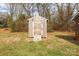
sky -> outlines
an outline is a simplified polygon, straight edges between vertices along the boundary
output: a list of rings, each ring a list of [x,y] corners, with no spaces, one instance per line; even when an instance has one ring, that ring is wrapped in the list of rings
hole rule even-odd
[[[4,3],[0,3],[0,12],[7,12],[7,9],[5,4]]]

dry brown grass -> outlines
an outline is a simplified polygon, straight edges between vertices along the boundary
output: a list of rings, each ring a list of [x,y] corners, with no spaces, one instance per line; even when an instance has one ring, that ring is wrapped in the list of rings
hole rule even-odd
[[[0,29],[0,53],[1,51],[0,55],[79,55],[79,50],[78,52],[79,48],[79,44],[78,44],[73,40],[74,32],[62,32],[56,31],[52,32],[48,32],[48,34],[47,38],[44,38],[44,40],[40,42],[34,42],[33,43],[32,38],[28,38],[27,35],[27,33],[25,32],[10,32],[10,30],[2,29]],[[8,52],[10,53],[7,53]]]

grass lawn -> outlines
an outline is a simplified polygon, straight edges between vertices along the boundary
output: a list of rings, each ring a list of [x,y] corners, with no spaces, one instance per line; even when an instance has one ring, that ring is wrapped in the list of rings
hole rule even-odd
[[[75,56],[79,55],[79,43],[75,41],[74,42],[73,35],[75,34],[68,32],[69,33],[65,32],[59,32],[55,31],[57,32],[48,33],[48,37],[42,41],[38,42],[33,42],[31,38],[27,38],[27,33],[23,32],[17,32],[13,33],[9,32],[2,32],[1,30],[0,35],[0,56],[73,56],[77,55]]]

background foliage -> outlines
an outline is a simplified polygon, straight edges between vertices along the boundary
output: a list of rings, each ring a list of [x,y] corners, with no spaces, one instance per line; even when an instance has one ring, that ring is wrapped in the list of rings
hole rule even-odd
[[[39,13],[39,15],[48,19],[47,24],[48,24],[47,27],[48,29],[46,30],[51,31],[55,30],[59,30],[63,31],[61,30],[66,31],[73,31],[74,27],[74,23],[75,24],[73,20],[72,19],[75,14],[79,12],[79,8],[78,10],[79,4],[75,3],[77,4],[73,3],[60,3],[62,4],[54,3],[49,3],[51,4],[45,3],[28,3],[30,4],[26,3],[28,4],[22,3],[9,3],[11,4],[6,4],[7,7],[9,11],[8,12],[8,17],[6,17],[6,20],[8,21],[2,23],[7,23],[7,26],[13,31],[27,31],[28,29],[28,23],[27,19],[33,16],[34,11],[37,10]],[[1,20],[0,22],[1,24]],[[5,27],[4,25],[3,27]]]

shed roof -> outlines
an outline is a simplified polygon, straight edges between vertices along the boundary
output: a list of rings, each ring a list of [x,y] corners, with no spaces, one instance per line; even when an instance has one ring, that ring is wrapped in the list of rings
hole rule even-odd
[[[29,17],[28,21],[35,20],[35,18],[39,18],[41,20],[49,20],[41,16],[35,16],[30,18]]]

